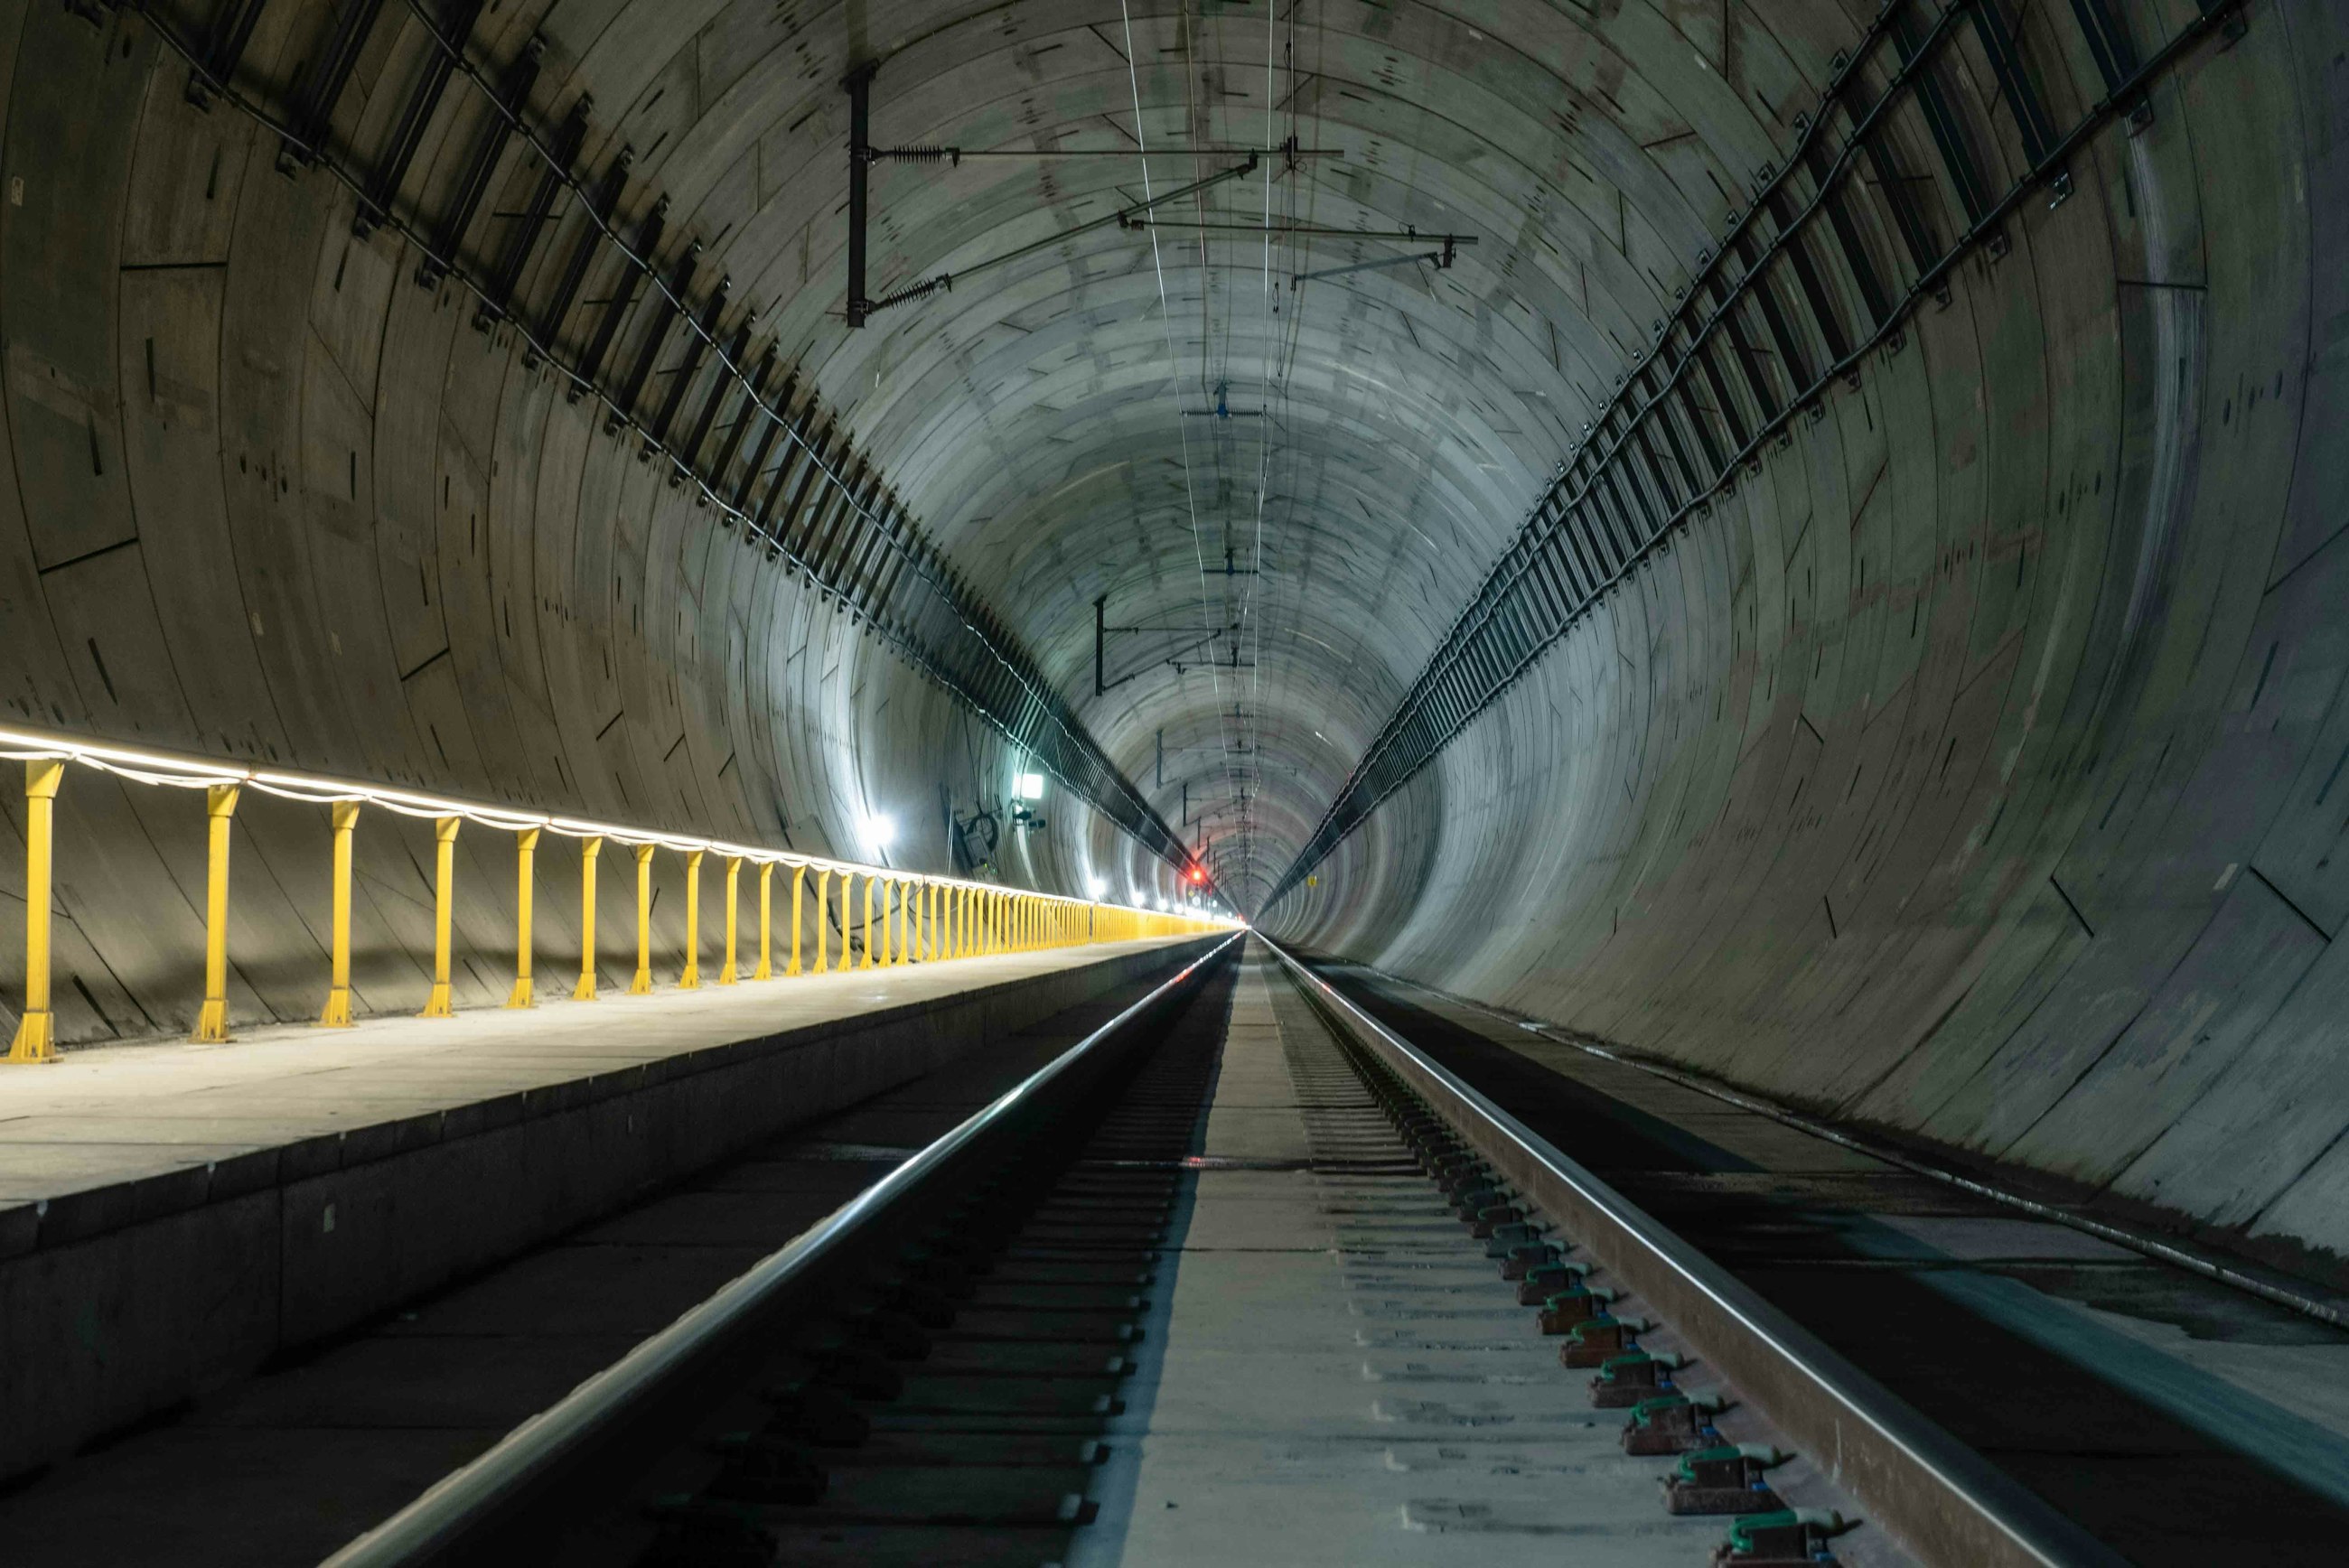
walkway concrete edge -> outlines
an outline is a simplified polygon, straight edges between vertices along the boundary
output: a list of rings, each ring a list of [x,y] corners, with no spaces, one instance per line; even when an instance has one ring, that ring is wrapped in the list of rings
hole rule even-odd
[[[1184,962],[1206,938],[1118,953],[1101,960],[891,1008],[691,1051],[664,1060],[292,1146],[187,1174],[176,1192],[90,1198],[80,1219],[0,1262],[0,1479],[19,1475],[249,1370],[272,1356],[307,1346],[622,1205],[639,1193],[710,1166],[782,1130],[902,1084],[1065,1009]]]

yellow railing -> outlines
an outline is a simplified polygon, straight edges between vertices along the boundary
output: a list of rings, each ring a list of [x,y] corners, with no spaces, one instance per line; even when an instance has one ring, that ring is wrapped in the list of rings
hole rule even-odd
[[[713,984],[731,986],[741,979],[739,943],[740,874],[745,863],[758,868],[758,939],[750,980],[772,979],[772,880],[778,866],[791,870],[791,938],[786,976],[848,970],[856,878],[864,877],[860,969],[1221,929],[1231,923],[468,801],[318,775],[295,773],[93,742],[46,732],[0,727],[0,757],[26,763],[26,968],[23,1011],[6,1062],[54,1060],[51,924],[56,845],[55,806],[68,761],[149,785],[203,789],[207,829],[204,993],[193,1039],[227,1040],[230,859],[235,808],[245,789],[329,808],[330,971],[320,1026],[349,1026],[352,847],[363,806],[432,820],[436,850],[432,985],[421,1016],[450,1017],[456,837],[467,821],[514,836],[517,860],[515,975],[507,1007],[534,1006],[532,930],[534,860],[543,832],[577,840],[581,847],[582,924],[580,972],[571,997],[590,1002],[597,996],[595,892],[600,851],[607,841],[633,849],[636,877],[636,962],[629,994],[652,992],[652,890],[655,857],[665,850],[683,858],[686,878],[686,957],[678,989],[700,987],[699,879],[706,856],[722,861],[725,876],[723,961]],[[803,968],[802,938],[812,872],[814,961]],[[840,952],[836,965],[829,949],[834,878],[839,880]]]

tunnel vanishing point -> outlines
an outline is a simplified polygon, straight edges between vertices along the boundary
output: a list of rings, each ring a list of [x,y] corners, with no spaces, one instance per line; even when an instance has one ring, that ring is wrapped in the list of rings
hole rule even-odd
[[[0,1109],[51,1075],[182,1041],[313,1040],[312,1026],[536,1004],[813,968],[963,954],[1247,923],[1281,945],[1433,988],[1890,1149],[2332,1292],[2349,1279],[2349,8],[2323,0],[18,0],[1,5],[0,490],[0,1034],[17,1040]]]

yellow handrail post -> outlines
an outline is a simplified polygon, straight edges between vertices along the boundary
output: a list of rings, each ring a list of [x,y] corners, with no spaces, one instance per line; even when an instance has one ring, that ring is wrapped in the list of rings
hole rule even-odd
[[[647,843],[634,846],[637,874],[637,965],[629,987],[629,995],[648,995],[653,989],[650,962],[651,866],[657,846]]]
[[[356,800],[336,800],[330,803],[332,831],[330,917],[330,990],[318,1023],[322,1026],[352,1027],[349,994],[353,836],[361,804]]]
[[[775,863],[769,861],[761,863],[760,872],[760,956],[752,975],[753,980],[762,981],[773,978],[771,960],[771,882]],[[796,948],[796,923],[794,929],[794,948]],[[795,901],[794,918],[797,913]]]
[[[880,880],[876,874],[868,873],[865,882],[864,906],[864,942],[859,968],[869,968],[873,966],[874,956],[873,925],[873,915],[874,885]],[[843,949],[843,963],[846,956]]]
[[[893,905],[901,890],[898,882],[894,878],[884,882],[881,896],[881,943],[879,961],[881,967],[890,967],[895,960],[892,925]],[[898,938],[902,941],[902,923],[901,920]]]
[[[827,866],[819,872],[815,925],[817,940],[816,961],[812,972],[816,974],[829,973],[829,888],[834,872]],[[843,906],[843,933],[845,929],[845,910]],[[843,941],[843,962],[845,958],[845,945]],[[847,897],[843,891],[843,905]]]
[[[453,904],[453,849],[462,818],[447,815],[434,820],[436,845],[435,933],[433,981],[426,1006],[419,1016],[426,1017],[453,1017],[450,995],[451,945]]]
[[[201,1043],[220,1043],[229,1040],[226,995],[226,931],[232,825],[241,789],[237,785],[211,785],[207,789],[207,844],[205,992],[191,1040]]]
[[[582,839],[582,937],[580,972],[573,995],[574,1000],[595,1000],[597,993],[597,973],[595,954],[597,865],[603,841],[599,835]]]
[[[37,758],[26,762],[26,964],[24,1009],[6,1059],[13,1063],[48,1062],[56,1059],[51,993],[51,961],[54,804],[63,776],[63,760]]]
[[[512,1010],[534,1006],[533,914],[534,889],[534,854],[542,830],[531,827],[517,833],[517,914],[516,977],[505,1006]]]
[[[698,961],[698,884],[700,865],[705,851],[694,850],[686,852],[687,871],[687,932],[685,963],[678,985],[680,989],[699,989],[700,982]]]
[[[740,856],[729,856],[726,861],[726,906],[724,926],[724,963],[717,983],[720,986],[739,984],[738,923]]]
[[[792,883],[792,923],[791,953],[787,971],[788,975],[796,976],[802,974],[802,919],[807,866],[795,865]]]

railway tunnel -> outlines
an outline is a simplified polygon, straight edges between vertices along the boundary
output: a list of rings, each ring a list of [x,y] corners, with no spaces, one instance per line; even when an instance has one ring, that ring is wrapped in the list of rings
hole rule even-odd
[[[492,1539],[507,1561],[1431,1561],[1582,1546],[1595,1562],[1700,1561],[1721,1531],[1679,1534],[1555,1355],[1564,1309],[1486,1265],[1585,1273],[1715,1417],[1703,1441],[1791,1457],[1737,1562],[2189,1562],[2246,1541],[2280,1562],[2334,1561],[2349,1506],[2349,955],[2347,412],[2348,15],[2326,0],[21,0],[2,5],[0,745],[0,1018],[16,1040],[0,1083],[0,1534],[35,1561],[458,1561]],[[1015,1240],[968,1317],[1027,1322],[1090,1247],[1137,1278],[1117,1412],[1017,1408],[988,1439],[953,1393],[901,1471],[823,1456],[809,1433],[883,1383],[864,1349],[763,1371],[757,1496],[709,1491],[623,1353],[738,1365],[737,1285],[799,1334],[909,1244],[876,1319],[901,1326],[961,1264],[901,1234],[933,1169],[979,1182],[953,1212]],[[917,1501],[954,1456],[1050,1437],[1102,1449],[1037,1518]],[[1367,1333],[1347,1397],[1292,1368],[1319,1447],[1273,1485],[1234,1455],[1306,1453],[1232,1357]],[[602,1474],[660,1474],[701,1501],[531,1511],[597,1491],[508,1433],[570,1409]],[[1437,1431],[1478,1432],[1472,1386],[1515,1444],[1453,1477]],[[475,1404],[388,1415],[356,1387],[468,1387]],[[1226,1266],[1255,1245],[1339,1260],[1342,1279]],[[535,1329],[572,1295],[632,1304],[589,1333]]]

